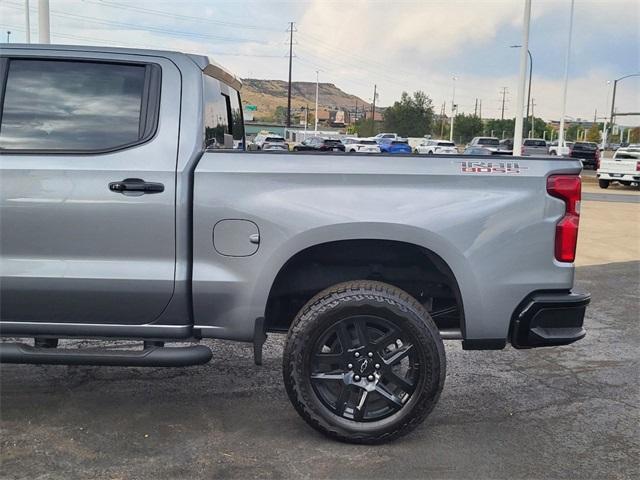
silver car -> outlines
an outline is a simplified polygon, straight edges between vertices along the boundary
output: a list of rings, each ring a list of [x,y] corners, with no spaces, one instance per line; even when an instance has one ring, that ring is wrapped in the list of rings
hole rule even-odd
[[[544,139],[526,138],[523,142],[521,154],[525,156],[530,156],[549,155],[549,148],[546,141]]]

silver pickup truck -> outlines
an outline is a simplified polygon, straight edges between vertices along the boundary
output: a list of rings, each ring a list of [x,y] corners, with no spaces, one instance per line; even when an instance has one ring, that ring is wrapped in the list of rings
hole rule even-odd
[[[251,342],[258,365],[267,332],[287,333],[283,363],[285,388],[298,413],[313,427],[336,439],[369,444],[393,439],[419,424],[435,406],[445,381],[445,340],[458,340],[466,350],[543,347],[569,344],[584,337],[583,318],[590,296],[572,292],[581,189],[579,160],[534,158],[435,155],[427,161],[418,155],[246,152],[239,80],[206,57],[170,52],[97,47],[5,45],[1,52],[0,195],[1,361],[11,363],[146,366],[184,366],[209,362],[212,351],[198,340],[212,338]],[[139,339],[140,350],[58,348],[59,338]]]

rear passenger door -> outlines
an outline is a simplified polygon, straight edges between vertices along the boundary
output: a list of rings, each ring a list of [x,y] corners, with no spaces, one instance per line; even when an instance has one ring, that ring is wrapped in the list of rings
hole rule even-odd
[[[130,55],[46,50],[39,55],[32,50],[7,49],[3,53],[3,93],[0,126],[0,249],[1,297],[0,314],[4,322],[86,323],[91,324],[143,324],[157,320],[173,295],[175,262],[175,182],[180,103],[180,80],[178,68],[165,58]]]

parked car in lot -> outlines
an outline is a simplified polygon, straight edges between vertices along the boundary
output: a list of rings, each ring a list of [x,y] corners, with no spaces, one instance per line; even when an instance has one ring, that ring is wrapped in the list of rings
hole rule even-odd
[[[411,154],[412,152],[411,146],[408,144],[407,140],[399,140],[383,139],[377,142],[382,153],[397,154]]]
[[[446,377],[444,340],[460,340],[465,351],[566,345],[584,337],[583,319],[590,295],[572,292],[581,195],[581,164],[577,159],[434,157],[428,162],[414,156],[312,155],[233,150],[234,140],[244,139],[240,80],[204,56],[136,49],[32,44],[3,46],[0,52],[2,104],[0,124],[0,331],[0,361],[9,363],[175,367],[209,362],[213,352],[199,340],[214,338],[252,343],[254,360],[259,365],[267,333],[287,332],[283,360],[283,381],[292,404],[309,425],[335,439],[359,443],[378,443],[394,439],[419,425],[436,406]],[[142,349],[58,348],[59,337],[139,340]],[[343,144],[319,138],[307,143],[309,150],[344,149]],[[186,390],[183,398],[207,393]],[[189,401],[178,406],[188,414]]]
[[[498,141],[500,142],[499,143],[499,148],[503,150],[513,150],[513,140],[509,138]]]
[[[311,151],[334,152],[345,152],[345,145],[338,139],[334,139],[318,137],[314,137],[309,139],[308,139],[293,147],[293,151]]]
[[[473,147],[477,146],[480,147],[496,149],[500,147],[500,140],[495,137],[474,137],[471,141],[467,146],[469,147]]]
[[[285,140],[282,136],[273,134],[258,134],[255,138],[253,142],[257,150],[272,151],[288,151],[289,147]]]
[[[640,145],[631,144],[626,148],[621,148],[616,151],[612,159],[601,158],[596,175],[598,179],[599,186],[604,189],[608,188],[611,182],[617,182],[626,186],[636,186],[640,185]]]
[[[387,139],[390,140],[402,140],[402,137],[395,133],[379,133],[373,137],[374,139],[375,140],[379,142],[379,141]]]
[[[433,155],[434,154],[457,154],[458,152],[455,143],[445,140],[424,139],[416,148],[416,153],[421,154]]]
[[[358,152],[363,153],[380,153],[380,149],[377,142],[373,139],[365,138],[345,138],[342,142],[345,147],[345,151],[349,153],[354,153]]]
[[[528,138],[523,140],[522,149],[521,154],[525,156],[540,155],[549,155],[549,149],[547,145],[547,142],[543,139]]]
[[[493,148],[484,147],[478,146],[472,146],[464,148],[463,155],[501,155],[505,156],[508,155],[512,155],[512,151],[504,150],[500,150]]]
[[[574,142],[566,141],[564,142],[564,146],[560,146],[558,140],[551,142],[550,146],[548,151],[549,155],[564,156],[569,156]]]
[[[568,157],[580,159],[584,167],[590,167],[594,170],[598,168],[598,163],[600,159],[600,151],[598,145],[593,142],[575,142],[570,149]]]

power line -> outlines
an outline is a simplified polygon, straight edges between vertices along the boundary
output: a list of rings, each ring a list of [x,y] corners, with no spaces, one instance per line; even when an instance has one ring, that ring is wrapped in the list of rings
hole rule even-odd
[[[104,0],[96,1],[88,0],[84,0],[85,2],[108,7],[152,14],[173,19],[182,19],[202,23],[209,25],[214,24],[224,26],[230,28],[237,28],[278,32],[281,30],[272,28],[254,25],[209,19],[170,12],[143,7]]]
[[[225,35],[218,35],[177,30],[173,30],[161,27],[151,26],[147,25],[143,26],[125,22],[99,19],[94,17],[75,14],[51,10],[51,16],[66,18],[108,26],[113,26],[142,31],[158,33],[176,37],[181,37],[205,39],[228,42],[248,43],[275,44],[272,42],[264,42],[259,39],[232,37]],[[23,10],[22,6],[18,4],[9,2],[3,3],[11,8],[18,10]],[[36,10],[32,6],[31,10]]]
[[[115,41],[115,45],[113,40],[94,37],[84,36],[67,33],[61,33],[59,31],[51,33],[57,37],[66,38],[74,40],[80,40],[92,42],[98,42],[110,46],[125,46],[133,48],[146,48],[158,50],[158,45],[150,45],[142,43],[130,43],[119,40]],[[269,55],[217,52],[212,51],[206,53],[212,55],[242,57],[271,58],[283,58],[282,55]],[[18,31],[26,31],[26,29],[21,27],[5,24],[0,24],[1,29],[5,28]]]

